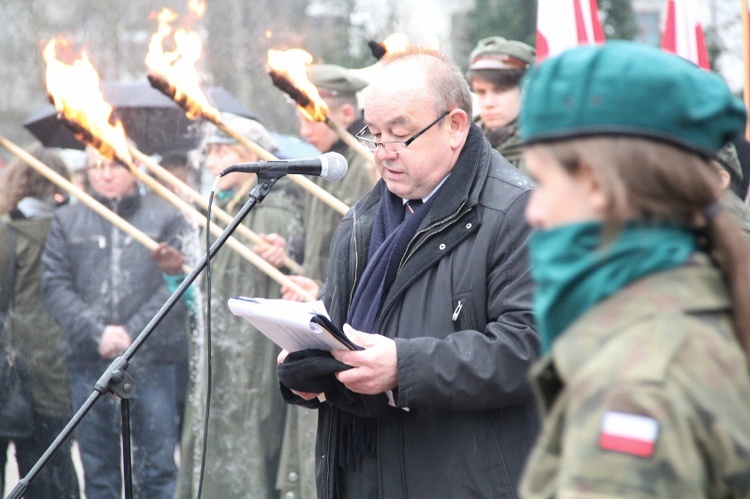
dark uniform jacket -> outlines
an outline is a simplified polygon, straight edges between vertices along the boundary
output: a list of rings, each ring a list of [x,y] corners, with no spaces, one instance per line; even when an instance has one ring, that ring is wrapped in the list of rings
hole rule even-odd
[[[151,251],[83,204],[78,203],[57,209],[42,257],[42,297],[45,307],[67,335],[69,366],[107,366],[110,361],[99,356],[98,345],[104,329],[109,324],[123,326],[133,339],[139,334],[170,296],[162,274],[151,256]],[[96,198],[155,241],[165,241],[176,248],[181,248],[180,235],[184,233],[186,225],[183,217],[171,204],[150,194],[144,195],[134,194],[118,200]],[[175,362],[186,348],[186,307],[180,300],[167,315],[133,358],[133,362],[147,364]]]
[[[377,419],[377,467],[372,478],[378,485],[380,497],[513,497],[527,452],[532,446],[538,426],[527,378],[527,370],[538,356],[539,343],[531,311],[532,285],[524,246],[531,229],[524,221],[524,210],[532,183],[491,148],[478,127],[473,126],[455,168],[436,195],[434,204],[408,247],[394,283],[384,300],[375,331],[396,340],[398,363],[397,407],[388,407],[385,416]],[[348,213],[335,233],[323,298],[334,322],[343,325],[359,278],[365,268],[374,218],[381,192],[378,185]],[[340,410],[324,402],[320,407],[318,432],[317,473],[319,497],[337,497],[337,427]]]

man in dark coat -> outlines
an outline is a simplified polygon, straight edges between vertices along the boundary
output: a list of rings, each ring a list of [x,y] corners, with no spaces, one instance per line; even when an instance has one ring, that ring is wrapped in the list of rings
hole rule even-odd
[[[333,364],[330,376],[321,375],[289,385],[284,373],[297,366],[304,373],[311,351],[283,355],[282,393],[288,402],[318,408],[317,479],[319,497],[514,497],[525,458],[539,427],[525,373],[540,351],[531,310],[532,288],[524,245],[531,231],[524,221],[524,212],[532,182],[494,151],[477,126],[471,123],[471,99],[468,87],[458,69],[440,53],[422,50],[386,56],[383,68],[368,88],[365,106],[366,129],[360,140],[375,152],[375,162],[382,179],[343,219],[334,237],[327,278],[321,295],[334,323],[341,325],[362,351],[333,350],[333,359],[317,356],[316,369]]]
[[[42,300],[48,312],[61,327],[66,336],[73,401],[76,411],[86,402],[99,378],[114,359],[127,349],[171,295],[151,252],[83,204],[77,203],[56,211],[42,257]],[[137,391],[129,406],[133,445],[133,482],[137,497],[172,498],[177,474],[174,452],[178,440],[176,364],[186,348],[186,307],[181,301],[164,318],[132,360],[127,372],[137,381]],[[93,197],[153,239],[179,249],[187,227],[183,218],[174,206],[151,194],[141,195],[135,178],[126,167],[100,157],[94,150],[88,150],[86,170]],[[75,430],[85,476],[85,494],[88,499],[121,498],[120,407],[115,397],[106,396],[97,402]]]

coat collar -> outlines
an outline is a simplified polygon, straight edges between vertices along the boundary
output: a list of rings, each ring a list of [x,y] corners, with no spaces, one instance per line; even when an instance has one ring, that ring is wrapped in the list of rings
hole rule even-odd
[[[92,193],[94,198],[105,206],[121,216],[126,217],[132,215],[137,210],[140,205],[141,196],[137,187],[134,193],[118,198],[107,198],[93,191]]]
[[[437,193],[435,202],[430,212],[423,223],[423,226],[428,225],[452,215],[464,202],[471,206],[476,205],[489,171],[489,156],[492,150],[478,126],[471,124],[466,141],[451,174]]]
[[[423,222],[422,226],[428,225],[452,215],[459,208],[462,203],[466,203],[470,206],[476,205],[489,172],[490,156],[492,149],[477,125],[471,124],[467,140],[449,177],[435,195],[436,199],[433,206]],[[385,181],[380,179],[375,187],[356,205],[354,216],[365,213],[380,201],[381,183]]]
[[[656,273],[635,282],[593,308],[576,321],[553,345],[551,356],[543,362],[548,370],[551,363],[563,382],[569,379],[609,341],[623,330],[645,318],[664,314],[715,311],[728,311],[732,306],[721,271],[710,264],[707,255],[695,254],[689,263],[676,269]],[[533,372],[541,372],[543,366]]]

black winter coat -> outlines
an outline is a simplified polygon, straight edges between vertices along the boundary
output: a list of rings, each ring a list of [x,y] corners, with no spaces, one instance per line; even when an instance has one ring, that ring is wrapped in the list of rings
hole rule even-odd
[[[152,258],[149,250],[84,205],[77,203],[57,210],[48,237],[42,259],[42,298],[47,311],[60,325],[68,337],[68,359],[71,366],[107,365],[111,362],[98,355],[98,343],[106,325],[123,325],[133,339],[139,334],[170,296],[162,274]],[[166,241],[179,250],[186,227],[185,220],[171,204],[150,194],[145,195],[133,194],[118,201],[96,198],[155,241]],[[174,362],[186,352],[186,307],[180,300],[155,330],[133,358],[135,364]]]
[[[526,372],[540,354],[531,308],[532,287],[525,245],[531,230],[524,220],[524,211],[533,183],[493,150],[476,125],[471,127],[468,139],[451,174],[439,191],[432,207],[406,251],[394,283],[385,299],[374,331],[396,340],[398,363],[397,408],[389,407],[385,416],[377,419],[376,465],[355,472],[372,474],[381,498],[420,498],[515,497],[524,462],[539,429]],[[369,241],[381,190],[378,185],[345,216],[335,234],[323,298],[334,322],[343,324],[367,259]],[[324,402],[320,408],[317,449],[317,477],[319,498],[340,497],[338,474],[345,472],[337,464],[337,421],[341,410]]]

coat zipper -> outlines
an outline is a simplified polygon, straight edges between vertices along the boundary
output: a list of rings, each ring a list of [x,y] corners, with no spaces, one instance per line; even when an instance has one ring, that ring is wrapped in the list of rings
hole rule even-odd
[[[407,251],[399,264],[398,272],[400,272],[407,260],[426,242],[427,238],[426,238],[413,248],[409,249],[414,242],[423,234],[428,232],[439,225],[449,224],[463,214],[462,210],[467,203],[463,202],[452,215],[438,221],[427,227],[417,232],[410,241],[407,247]],[[433,235],[437,233],[441,231],[436,231]]]
[[[349,302],[347,308],[347,313],[352,305],[354,295],[354,291],[356,288],[358,280],[359,257],[358,248],[358,242],[357,233],[358,225],[356,219],[356,212],[352,213],[353,226],[353,230],[354,260],[355,264],[354,269],[354,273],[352,283],[350,290]]]
[[[452,316],[452,321],[455,322],[458,320],[460,314],[463,307],[463,304],[461,300],[458,300],[458,302]]]

